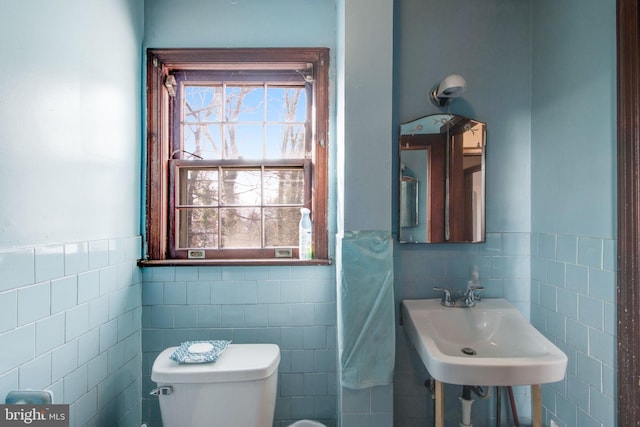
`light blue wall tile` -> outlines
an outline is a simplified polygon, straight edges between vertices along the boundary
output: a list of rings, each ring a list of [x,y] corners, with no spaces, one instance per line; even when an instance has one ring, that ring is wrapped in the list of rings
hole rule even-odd
[[[100,352],[106,351],[113,346],[117,344],[117,320],[112,320],[107,322],[100,326]]]
[[[538,236],[538,256],[543,258],[552,259],[556,259],[556,235],[552,234],[539,233]]]
[[[304,374],[304,385],[303,390],[305,396],[312,396],[319,395],[326,396],[328,392],[328,374],[322,373],[308,372]]]
[[[65,275],[71,275],[87,271],[89,268],[89,251],[87,242],[79,242],[75,243],[69,243],[64,245],[65,259]]]
[[[531,246],[531,242],[530,233],[503,233],[503,245],[504,253],[512,255],[530,255]]]
[[[297,373],[314,372],[314,354],[313,350],[296,350],[289,353],[291,358],[290,365],[290,372]]]
[[[98,297],[100,293],[100,274],[98,270],[93,270],[88,272],[78,274],[77,278],[78,292],[77,299],[80,304],[91,300]]]
[[[571,290],[557,289],[557,307],[558,313],[571,318],[578,321],[578,304],[579,298],[577,293]]]
[[[280,396],[302,396],[304,393],[304,375],[297,373],[290,374],[284,374],[279,376],[280,384]]]
[[[155,306],[151,308],[151,323],[152,327],[157,328],[174,328],[173,306]]]
[[[56,313],[77,305],[78,287],[77,277],[76,275],[50,281],[51,283],[51,314]]]
[[[38,282],[59,278],[64,276],[64,245],[52,245],[35,248],[35,281]]]
[[[248,305],[244,307],[245,325],[249,327],[264,327],[268,326],[268,307],[265,305]]]
[[[211,304],[234,304],[234,290],[232,282],[220,281],[214,281],[211,290]]]
[[[314,305],[314,324],[319,325],[331,325],[335,324],[337,312],[337,308],[336,303],[319,303]]]
[[[288,280],[292,279],[292,268],[288,266],[282,266],[278,267],[273,267],[269,268],[268,273],[268,280]]]
[[[75,415],[75,425],[81,426],[86,425],[89,420],[97,413],[97,388],[89,388],[88,392],[83,396],[70,408],[70,412]]]
[[[281,302],[281,286],[280,281],[274,280],[275,281],[262,280],[258,280],[257,283],[257,302],[260,304],[278,303]]]
[[[254,281],[237,281],[233,282],[234,304],[253,304],[257,303],[257,283]]]
[[[281,328],[281,342],[280,344],[281,348],[294,350],[299,349],[304,349],[304,330],[301,328]]]
[[[292,304],[291,309],[292,323],[299,326],[311,326],[315,325],[315,321],[314,304]]]
[[[66,311],[66,340],[67,342],[80,336],[89,330],[89,304],[86,303],[75,307]]]
[[[186,282],[168,282],[164,283],[164,287],[163,300],[164,304],[174,304],[174,305],[187,303],[187,286]]]
[[[567,395],[568,399],[576,405],[583,408],[588,408],[589,402],[589,385],[577,378],[574,374],[569,374],[571,375],[567,375]]]
[[[582,408],[578,408],[578,425],[581,427],[602,427],[602,424],[598,421],[592,417],[586,412]]]
[[[90,331],[79,337],[78,342],[78,364],[81,365],[85,364],[98,355],[100,351],[100,340],[99,329],[97,328]]]
[[[100,274],[100,296],[106,295],[114,291],[118,288],[117,266],[110,266],[99,270]]]
[[[49,315],[51,306],[50,291],[51,287],[49,282],[45,282],[40,284],[25,287],[18,289],[18,325],[23,325],[43,318]]]
[[[61,313],[41,320],[36,323],[36,352],[38,356],[64,343],[65,341],[65,313]]]
[[[89,302],[90,326],[92,328],[97,327],[103,324],[109,320],[109,300],[108,295],[94,299]]]
[[[220,306],[204,306],[198,308],[198,327],[221,327],[221,310]]]
[[[199,282],[190,282],[186,284],[187,298],[187,304],[209,304],[211,300],[211,290],[212,286],[210,282]],[[145,302],[143,301],[144,304],[149,304],[151,303]],[[144,289],[147,284],[145,283]]]
[[[87,392],[87,368],[85,364],[64,377],[64,393],[66,402],[74,402]]]
[[[291,305],[289,304],[268,304],[268,316],[269,326],[288,326],[292,324]]]
[[[576,264],[578,251],[577,242],[578,240],[576,236],[568,236],[558,235],[557,238],[557,251],[556,258],[557,260],[573,264]]]
[[[590,409],[590,415],[601,422],[606,426],[615,426],[615,416],[616,406],[612,398],[603,394],[598,390],[594,389],[590,389],[590,400],[591,404]]]
[[[198,311],[197,307],[187,306],[179,306],[174,308],[174,326],[177,328],[193,328],[197,327],[197,315]],[[145,317],[143,313],[143,318]],[[149,327],[152,325],[148,325]]]
[[[216,267],[198,267],[198,279],[202,281],[217,281],[222,280],[222,272],[220,268]],[[165,279],[168,280],[170,279]]]
[[[611,303],[615,302],[615,292],[616,286],[615,277],[615,273],[608,271],[600,270],[591,268],[593,269],[589,269],[589,296]]]
[[[116,319],[117,321],[118,341],[124,341],[128,337],[137,331],[139,326],[136,321],[134,317],[136,312],[132,310],[123,314]]]
[[[226,305],[221,307],[221,327],[245,326],[244,321],[244,307],[240,305]]]
[[[177,283],[182,281],[187,282],[191,282],[199,280],[198,267],[182,267],[175,270],[175,279]]]
[[[33,284],[35,280],[35,254],[33,249],[13,249],[15,250],[0,251],[0,291],[2,291],[25,285]]]
[[[17,326],[17,291],[14,290],[0,293],[0,333],[13,329]]]
[[[78,366],[78,344],[77,340],[75,340],[56,348],[52,352],[52,381],[56,381],[75,370]]]
[[[601,331],[590,329],[589,332],[589,354],[595,358],[610,366],[614,366],[615,362],[615,341],[614,337]]]
[[[38,390],[39,389],[45,389],[51,382],[51,354],[47,353],[24,364],[19,367],[19,388],[23,390],[30,389]]]
[[[304,291],[304,302],[313,302],[317,303],[326,302],[333,302],[336,300],[335,295],[335,283],[327,280],[314,280],[312,281],[307,281],[303,283]]]
[[[601,363],[597,360],[590,357],[586,354],[578,351],[577,356],[577,378],[581,381],[599,390],[600,390],[602,386]]]
[[[579,321],[584,324],[600,330],[603,330],[603,302],[581,295],[579,297]]]
[[[556,394],[556,412],[559,417],[568,425],[577,425],[577,410],[576,406],[562,395],[560,394]]]
[[[233,328],[233,335],[232,340],[236,343],[255,343],[257,340],[257,330],[253,328]]]
[[[552,260],[548,260],[546,263],[546,270],[547,272],[546,283],[552,285],[559,287],[565,287],[565,263],[559,262]]]
[[[291,400],[291,417],[294,419],[307,419],[313,417],[313,411],[314,399],[309,397],[302,397],[293,397]]]
[[[280,296],[281,302],[290,303],[302,303],[305,299],[304,291],[304,286],[300,282],[294,281],[283,281],[281,284],[281,292]]]
[[[589,269],[584,266],[576,266],[578,265],[566,264],[566,288],[573,290],[581,294],[587,294],[589,286]]]
[[[587,354],[589,349],[588,348],[589,338],[588,331],[588,327],[570,319],[567,319],[566,324],[566,342],[570,345],[583,352]]]
[[[164,299],[164,286],[163,282],[145,282],[142,288],[142,304],[147,305],[158,305],[163,303]]]
[[[371,409],[371,389],[357,390],[342,388],[342,395],[343,413],[368,413]]]
[[[109,266],[109,240],[98,240],[96,241],[91,241],[88,243],[89,259],[89,269],[94,270],[99,268]]]
[[[110,265],[113,265],[124,262],[126,259],[126,254],[127,244],[124,239],[109,239],[109,261]]]
[[[321,349],[327,347],[327,331],[326,327],[322,326],[314,326],[310,327],[304,327],[304,349]]]
[[[580,237],[578,243],[578,264],[585,265],[591,267],[598,268],[602,267],[603,242],[601,239],[597,239],[584,237]]]

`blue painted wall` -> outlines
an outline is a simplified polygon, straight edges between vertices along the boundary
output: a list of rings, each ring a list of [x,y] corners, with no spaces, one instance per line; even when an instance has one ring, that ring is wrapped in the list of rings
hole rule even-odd
[[[52,389],[55,403],[70,403],[70,425],[139,425],[141,380],[141,329],[140,274],[135,264],[140,255],[139,216],[141,106],[140,62],[143,21],[142,2],[136,0],[47,2],[28,0],[4,5],[0,20],[0,51],[5,71],[0,83],[0,138],[3,147],[0,161],[0,345],[4,350],[0,356],[0,402],[11,389]]]
[[[616,114],[615,1],[533,1],[532,144],[532,323],[554,340],[570,356],[566,381],[542,387],[546,421],[553,419],[561,426],[615,426],[616,391],[615,374],[616,165]]]
[[[428,2],[408,0],[396,3],[395,33],[394,118],[397,130],[401,123],[439,111],[428,99],[428,90],[445,76],[452,73],[460,73],[467,81],[467,91],[451,104],[451,112],[487,122],[487,203],[486,214],[487,242],[480,244],[397,245],[395,255],[396,297],[397,303],[406,298],[430,298],[439,296],[431,287],[443,286],[453,289],[464,289],[474,266],[478,264],[485,297],[506,297],[516,304],[525,315],[529,316],[531,197],[531,91],[531,3],[492,0],[479,3],[460,0]],[[433,415],[430,395],[424,386],[424,380],[430,376],[399,326],[397,332],[394,413],[394,426],[430,425]],[[446,425],[457,426],[460,416],[460,387],[446,386]],[[495,413],[495,400],[491,399],[474,403],[472,420],[474,424],[490,426]],[[522,415],[527,416],[531,413],[527,388],[516,388],[515,392]],[[397,207],[397,188],[393,204]]]

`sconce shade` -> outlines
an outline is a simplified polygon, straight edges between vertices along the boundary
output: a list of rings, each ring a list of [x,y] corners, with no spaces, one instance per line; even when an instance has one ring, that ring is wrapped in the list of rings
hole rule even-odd
[[[443,79],[440,83],[436,84],[432,89],[430,93],[430,99],[436,106],[441,107],[448,106],[453,99],[461,96],[466,87],[466,82],[462,76],[458,74],[451,74]]]

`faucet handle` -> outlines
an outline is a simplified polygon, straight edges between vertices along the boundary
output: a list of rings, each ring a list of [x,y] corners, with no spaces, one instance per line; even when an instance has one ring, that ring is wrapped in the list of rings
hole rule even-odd
[[[455,302],[452,300],[450,291],[447,289],[439,287],[433,287],[433,290],[438,291],[442,291],[443,295],[441,301],[441,305],[448,307],[451,307],[455,305]]]
[[[476,291],[480,291],[484,290],[484,286],[469,286],[465,294],[465,302],[466,306],[471,307],[475,305],[476,301],[480,301],[481,299],[480,295],[476,295]]]

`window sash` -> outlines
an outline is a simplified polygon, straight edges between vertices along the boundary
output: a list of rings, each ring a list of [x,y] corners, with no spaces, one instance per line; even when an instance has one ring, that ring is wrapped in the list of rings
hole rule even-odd
[[[313,263],[329,263],[327,218],[328,194],[328,177],[329,49],[323,48],[176,49],[147,49],[147,159],[145,259],[140,262],[145,265],[164,264],[182,265],[181,260],[171,261],[176,256],[170,252],[171,221],[170,206],[171,193],[169,160],[173,158],[171,138],[177,129],[172,128],[170,119],[175,107],[175,97],[171,96],[172,89],[165,85],[168,75],[177,75],[186,70],[268,70],[306,69],[305,84],[314,83],[307,101],[314,105],[310,150],[312,157],[309,169],[313,177],[311,181],[314,255]],[[277,260],[273,250],[230,250],[205,253],[211,263],[256,265],[281,264],[283,260]],[[194,264],[203,263],[210,264],[206,260],[188,260]],[[294,250],[293,258],[298,257]]]
[[[312,163],[310,159],[285,159],[278,161],[273,160],[261,162],[248,161],[182,160],[170,160],[170,187],[174,190],[171,195],[169,206],[170,212],[170,224],[169,248],[172,258],[188,258],[190,250],[204,250],[207,256],[215,256],[215,258],[233,258],[252,255],[261,257],[273,256],[275,249],[286,248],[291,249],[292,257],[297,255],[297,239],[287,244],[269,244],[269,235],[268,219],[265,213],[271,210],[296,208],[296,218],[288,225],[295,228],[292,232],[297,233],[299,209],[303,207],[311,209],[313,180],[311,171]],[[223,212],[234,209],[254,209],[260,211],[260,221],[259,230],[260,236],[259,247],[240,247],[230,248],[224,247],[224,219]],[[222,177],[225,171],[256,171],[260,177],[259,191],[261,200],[254,203],[225,201],[222,193],[224,184]],[[302,198],[295,202],[275,202],[267,200],[265,188],[265,176],[272,172],[297,170],[303,172],[303,181]],[[212,236],[216,244],[212,246],[193,246],[181,244],[188,230],[187,224],[181,222],[181,210],[196,209],[213,213],[215,220],[215,236]],[[208,200],[204,203],[185,203],[183,196],[186,189],[185,174],[190,171],[216,171],[218,176],[216,187],[215,201]]]

